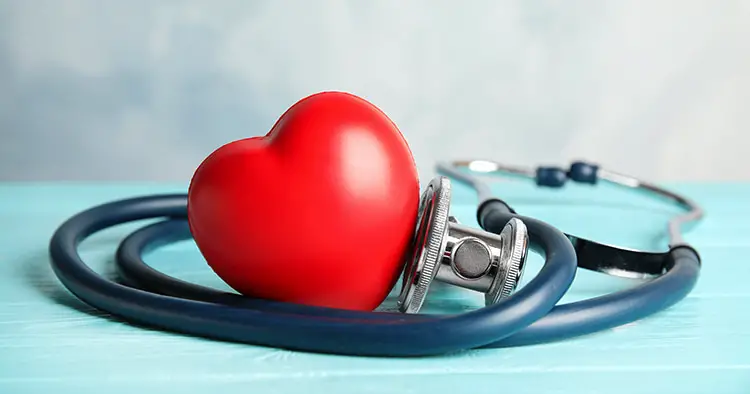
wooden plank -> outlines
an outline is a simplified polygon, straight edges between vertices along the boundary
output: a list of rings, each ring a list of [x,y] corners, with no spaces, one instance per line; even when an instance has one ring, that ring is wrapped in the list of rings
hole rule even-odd
[[[50,271],[46,248],[51,232],[68,216],[91,205],[112,199],[141,194],[184,190],[180,185],[102,185],[0,184],[0,355],[0,392],[81,393],[169,392],[198,393],[238,390],[245,392],[384,392],[561,393],[750,393],[750,287],[745,283],[750,274],[750,264],[745,260],[750,250],[750,184],[675,185],[706,206],[706,220],[689,235],[704,257],[702,276],[694,292],[679,305],[653,317],[623,327],[582,338],[552,344],[496,350],[467,351],[451,356],[415,359],[362,358],[309,354],[201,339],[132,326],[86,306],[68,293]],[[583,188],[546,192],[521,184],[500,184],[495,190],[521,211],[559,226],[562,230],[633,247],[662,247],[660,236],[667,218],[676,211],[614,190],[593,191]],[[225,285],[211,272],[191,241],[159,249],[146,259],[158,269],[187,280],[226,289]],[[111,276],[111,259],[119,240],[138,225],[128,225],[97,235],[82,246],[83,254],[97,271]],[[436,286],[430,294],[426,313],[455,312],[481,306],[481,295],[445,286]],[[565,302],[591,297],[635,284],[631,282],[580,270]],[[452,211],[462,222],[473,224],[474,204],[472,193],[457,186]],[[526,279],[532,278],[542,259],[532,255]],[[393,295],[385,304],[395,303]]]

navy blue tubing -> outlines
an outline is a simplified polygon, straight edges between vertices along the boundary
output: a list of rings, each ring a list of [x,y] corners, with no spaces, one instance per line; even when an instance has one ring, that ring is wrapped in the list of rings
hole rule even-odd
[[[185,194],[149,196],[111,202],[91,208],[70,218],[55,231],[49,246],[52,268],[63,285],[77,297],[92,306],[132,322],[172,331],[217,339],[296,350],[362,356],[421,356],[436,355],[485,346],[512,335],[547,314],[565,293],[574,279],[576,267],[575,251],[565,235],[553,227],[536,219],[519,216],[525,221],[534,247],[543,252],[546,258],[545,264],[535,278],[513,295],[494,305],[458,315],[414,315],[348,311],[254,300],[241,306],[236,303],[220,303],[192,300],[154,293],[107,280],[92,270],[83,262],[77,249],[82,241],[96,232],[121,224],[138,220],[164,218],[181,220],[184,226],[187,198]],[[128,255],[121,247],[118,256]],[[247,308],[251,302],[255,308]]]
[[[699,276],[701,264],[699,256],[693,248],[687,245],[678,245],[671,247],[665,273],[639,286],[594,298],[557,306],[547,315],[513,335],[482,347],[489,348],[529,345],[562,340],[589,334],[626,324],[641,319],[668,308],[685,298],[695,286]],[[509,207],[502,201],[493,201],[489,204],[480,206],[478,216],[482,228],[491,232],[499,232],[514,214],[508,213]]]
[[[518,332],[503,339],[481,346],[483,348],[493,348],[536,344],[561,340],[593,333],[629,323],[666,309],[683,299],[692,289],[697,280],[700,267],[697,256],[691,248],[677,247],[672,250],[666,274],[640,286],[603,296],[554,307],[550,313]],[[118,248],[116,262],[120,275],[133,285],[163,294],[178,297],[253,308],[261,307],[267,302],[220,291],[180,280],[155,270],[143,261],[142,256],[163,245],[189,239],[191,234],[185,220],[168,220],[144,227],[128,236]],[[493,213],[491,209],[482,215],[482,226],[489,231],[499,233],[512,215],[505,213],[505,209],[498,208]],[[385,314],[366,313],[363,317],[367,319],[383,319]],[[280,304],[273,310],[287,309],[291,304]]]

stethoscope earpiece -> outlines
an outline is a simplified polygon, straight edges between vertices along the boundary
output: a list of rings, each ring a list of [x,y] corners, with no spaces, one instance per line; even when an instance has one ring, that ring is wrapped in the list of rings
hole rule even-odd
[[[420,199],[417,222],[413,238],[412,253],[405,265],[400,296],[398,301],[399,311],[406,313],[417,313],[421,309],[430,286],[434,279],[464,288],[485,293],[485,305],[492,305],[513,293],[522,277],[528,252],[528,235],[526,225],[519,218],[511,218],[499,235],[460,224],[455,218],[449,215],[451,198],[451,184],[449,178],[441,176],[433,179],[427,186]]]

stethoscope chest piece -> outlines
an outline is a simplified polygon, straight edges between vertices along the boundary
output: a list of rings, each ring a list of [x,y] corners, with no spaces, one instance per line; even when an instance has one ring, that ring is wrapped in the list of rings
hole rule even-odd
[[[485,305],[491,305],[508,296],[515,290],[522,277],[528,250],[528,236],[525,224],[517,218],[512,218],[498,235],[460,224],[450,215],[451,187],[450,180],[446,177],[436,177],[429,184],[421,196],[416,227],[413,239],[412,252],[405,265],[398,304],[401,312],[416,313],[421,309],[432,281],[436,279],[442,282],[485,293]]]

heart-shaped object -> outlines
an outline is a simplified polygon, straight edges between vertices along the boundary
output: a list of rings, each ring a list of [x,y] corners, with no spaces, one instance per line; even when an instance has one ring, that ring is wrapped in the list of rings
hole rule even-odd
[[[372,310],[383,302],[399,277],[413,237],[419,201],[419,186],[417,170],[409,147],[396,125],[378,108],[360,97],[340,92],[322,92],[302,99],[285,112],[266,136],[243,139],[222,146],[206,158],[197,169],[191,181],[188,197],[188,215],[191,231],[197,245],[209,265],[230,287],[245,295],[272,300],[356,310]]]

